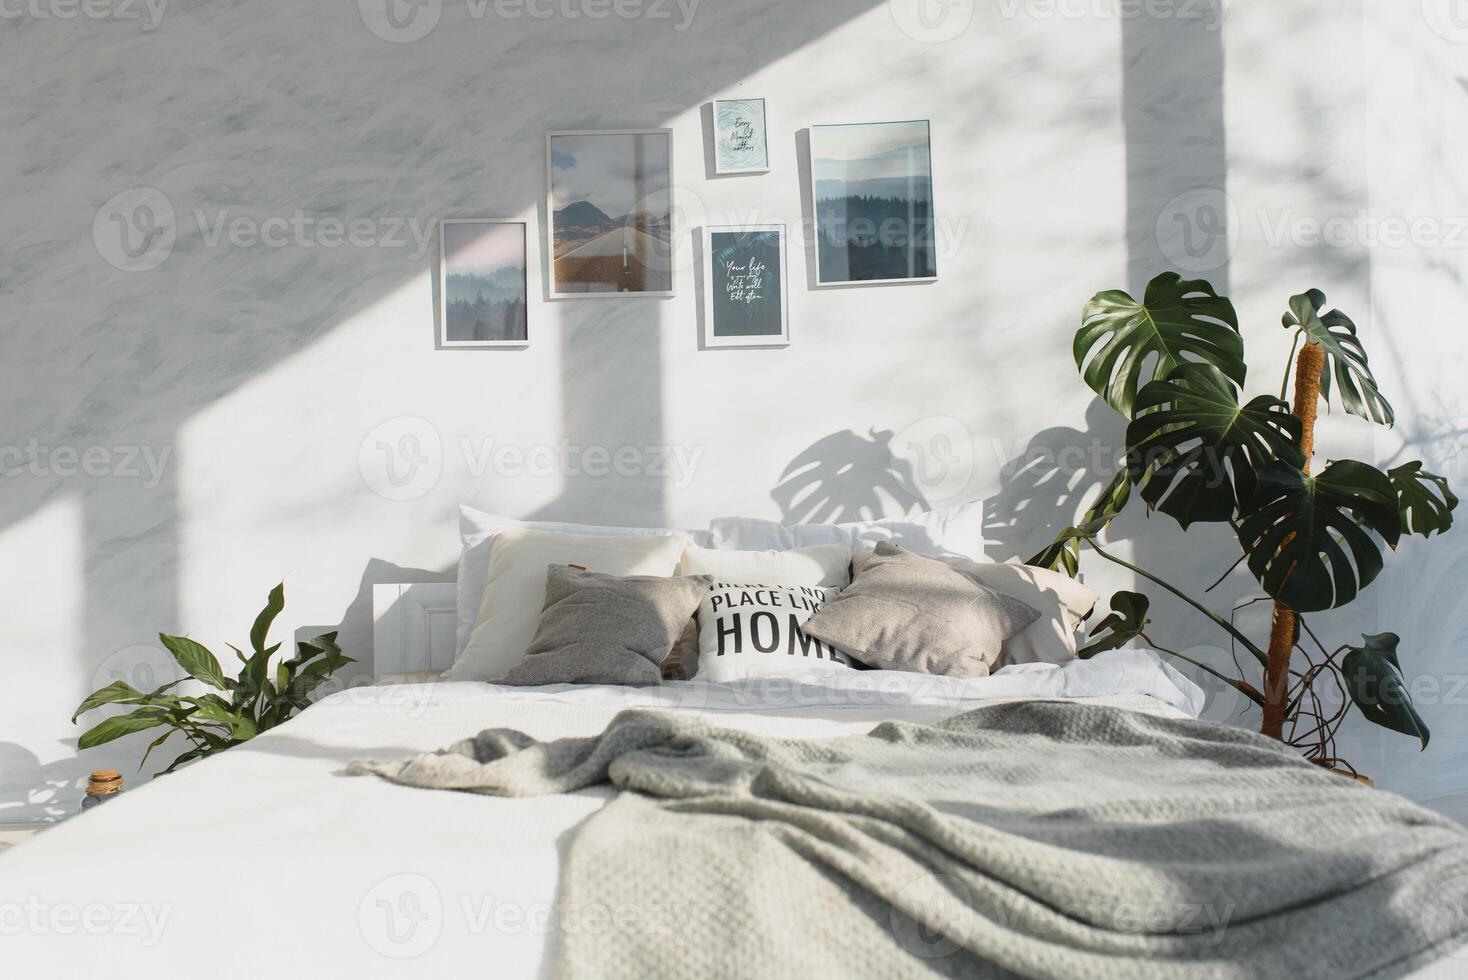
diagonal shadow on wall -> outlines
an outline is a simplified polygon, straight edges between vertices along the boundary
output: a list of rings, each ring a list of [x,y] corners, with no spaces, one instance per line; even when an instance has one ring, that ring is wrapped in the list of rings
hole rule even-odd
[[[176,629],[182,616],[181,433],[194,416],[332,333],[417,275],[433,260],[386,249],[224,249],[210,246],[189,214],[194,207],[263,219],[310,207],[313,217],[435,220],[439,215],[532,213],[544,201],[542,136],[546,129],[659,125],[877,6],[882,0],[825,0],[817,5],[749,0],[701,6],[684,33],[667,24],[608,19],[471,23],[463,6],[444,5],[444,20],[430,36],[413,44],[388,44],[367,32],[353,3],[327,11],[306,4],[262,14],[234,4],[173,9],[158,31],[134,37],[98,21],[13,20],[0,38],[4,63],[59,67],[12,74],[17,88],[1,113],[19,176],[0,203],[6,227],[19,229],[0,277],[9,329],[26,356],[0,358],[0,391],[10,393],[0,420],[0,446],[146,446],[173,453],[161,483],[146,488],[121,478],[49,474],[8,481],[0,503],[0,534],[65,496],[77,496],[84,514],[78,588],[83,624],[73,673],[87,679],[118,649],[153,641],[157,628]],[[660,305],[652,301],[560,303],[563,328],[561,427],[587,443],[655,445],[662,441]],[[177,203],[180,236],[167,262],[149,272],[123,273],[104,264],[90,235],[98,207],[119,189],[158,187]],[[569,481],[561,497],[532,516],[611,520],[662,523],[666,507],[660,478],[630,478],[613,499],[597,480]],[[75,795],[36,804],[28,790],[54,781],[55,766],[6,766],[0,800],[22,803],[3,812],[6,820],[36,819],[74,809]],[[359,643],[371,633],[360,594],[342,628]],[[122,766],[136,753],[129,746],[89,753],[85,764]],[[558,71],[621,50],[614,73]],[[6,648],[9,664],[53,661],[55,650]],[[300,301],[285,314],[260,298],[285,293]],[[91,687],[81,680],[57,712],[68,712]],[[287,452],[301,432],[281,431],[277,437]],[[251,467],[221,451],[219,466]],[[105,182],[77,182],[86,174],[106,174]],[[497,175],[485,166],[515,160]],[[56,123],[76,119],[84,133]]]

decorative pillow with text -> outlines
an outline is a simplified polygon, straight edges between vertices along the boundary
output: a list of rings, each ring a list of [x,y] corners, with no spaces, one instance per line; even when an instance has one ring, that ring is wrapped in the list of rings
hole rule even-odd
[[[845,653],[804,633],[801,625],[841,591],[835,588],[752,585],[715,582],[698,608],[697,619],[699,626],[699,654],[697,679],[718,682],[828,670],[851,670],[851,662]]]

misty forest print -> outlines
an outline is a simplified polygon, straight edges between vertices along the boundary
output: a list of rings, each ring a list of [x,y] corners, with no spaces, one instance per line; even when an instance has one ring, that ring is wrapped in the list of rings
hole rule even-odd
[[[443,342],[446,346],[468,346],[523,345],[528,341],[527,312],[526,225],[520,222],[445,220],[441,227],[442,262]]]
[[[900,122],[812,126],[810,132],[811,169],[817,226],[818,283],[822,284],[932,280],[937,275],[929,125],[925,120]]]
[[[553,295],[638,294],[671,295],[673,289],[671,235],[671,133],[662,130],[642,132],[591,133],[550,133],[548,138],[551,232],[549,244]]]

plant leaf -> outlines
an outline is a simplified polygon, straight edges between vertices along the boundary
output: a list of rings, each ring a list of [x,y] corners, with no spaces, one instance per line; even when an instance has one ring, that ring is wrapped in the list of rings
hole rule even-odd
[[[166,769],[154,774],[154,778],[169,774],[185,763],[204,757],[212,753],[203,749],[195,748],[185,752],[175,759]]]
[[[1421,461],[1412,461],[1389,470],[1387,474],[1396,492],[1399,512],[1404,532],[1430,537],[1434,532],[1446,532],[1453,524],[1452,514],[1459,501],[1445,478],[1423,470]]]
[[[127,714],[109,718],[83,733],[78,740],[78,749],[89,749],[133,733],[153,728],[169,723],[171,715],[163,709],[150,706],[139,708]]]
[[[1095,294],[1084,309],[1082,326],[1074,337],[1073,352],[1077,366],[1087,385],[1129,420],[1134,417],[1133,404],[1139,390],[1149,381],[1166,376],[1180,364],[1191,361],[1209,363],[1242,388],[1247,373],[1236,313],[1231,303],[1204,280],[1183,280],[1176,272],[1164,272],[1148,283],[1142,304],[1120,289]]]
[[[1325,294],[1316,288],[1290,298],[1289,307],[1282,320],[1284,327],[1301,329],[1309,339],[1323,347],[1327,360],[1321,376],[1321,395],[1329,405],[1332,383],[1332,373],[1343,406],[1347,412],[1390,427],[1394,421],[1394,411],[1379,390],[1354,324],[1343,312],[1333,309],[1322,315],[1320,311],[1326,303]]]
[[[1412,703],[1397,657],[1398,636],[1392,632],[1373,635],[1363,635],[1363,645],[1349,647],[1341,668],[1349,694],[1364,716],[1375,724],[1419,739],[1423,750],[1429,745],[1430,731]]]
[[[1117,591],[1110,600],[1110,612],[1089,633],[1092,641],[1078,651],[1077,656],[1085,660],[1102,652],[1118,649],[1141,634],[1150,621],[1147,617],[1150,601],[1144,594],[1128,591]]]
[[[264,651],[264,644],[271,626],[276,618],[283,609],[285,604],[283,582],[275,587],[270,593],[266,605],[258,615],[252,627],[250,635],[251,647],[257,654]]]
[[[199,699],[194,717],[204,721],[224,725],[229,731],[231,738],[237,741],[245,741],[254,737],[258,733],[255,723],[246,716],[230,709],[221,702]]]
[[[105,704],[124,704],[141,702],[146,696],[126,682],[119,679],[88,695],[75,711],[71,719],[75,724],[80,715]]]
[[[1248,555],[1248,567],[1270,595],[1298,613],[1336,608],[1349,602],[1382,571],[1383,559],[1375,534],[1395,548],[1402,532],[1395,491],[1389,478],[1374,467],[1358,461],[1332,461],[1319,476],[1308,476],[1295,466],[1279,461],[1269,463],[1260,471],[1257,491],[1238,529],[1238,537]]]
[[[171,728],[159,736],[149,744],[139,764],[138,768],[140,772],[146,763],[147,759],[155,749],[159,747],[179,730]]]
[[[160,640],[188,675],[218,690],[227,690],[227,684],[217,659],[207,648],[189,638],[164,634],[160,634]]]
[[[1079,544],[1082,539],[1097,535],[1119,515],[1129,500],[1133,483],[1124,467],[1102,491],[1083,517],[1080,525],[1066,528],[1051,545],[1026,561],[1025,564],[1063,572],[1071,577],[1079,575]]]
[[[181,678],[165,684],[147,693],[140,692],[121,680],[112,683],[90,694],[78,707],[72,717],[73,724],[80,715],[97,707],[108,704],[144,704],[168,707],[176,705],[179,700],[173,696],[162,696],[164,691],[183,682],[187,678]]]
[[[1128,468],[1134,480],[1147,482],[1140,493],[1148,505],[1172,516],[1185,530],[1192,522],[1226,522],[1253,497],[1259,468],[1275,457],[1301,468],[1305,458],[1299,446],[1302,424],[1282,399],[1260,395],[1241,407],[1237,390],[1223,374],[1208,364],[1188,363],[1177,366],[1166,378],[1153,381],[1141,389],[1134,404],[1137,415],[1127,428]]]

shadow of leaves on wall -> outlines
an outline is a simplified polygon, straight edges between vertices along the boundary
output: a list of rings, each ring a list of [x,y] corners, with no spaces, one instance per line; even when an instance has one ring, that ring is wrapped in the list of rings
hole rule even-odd
[[[999,492],[986,503],[984,533],[988,556],[994,560],[1025,559],[1048,545],[1059,531],[1070,525],[1120,468],[1125,449],[1122,419],[1098,398],[1088,406],[1083,430],[1068,426],[1047,427],[1030,438],[1024,449],[1003,465]]]
[[[45,764],[26,747],[11,742],[0,742],[0,769],[7,773],[9,785],[0,793],[0,824],[12,821],[12,815],[24,813],[24,822],[53,822],[75,814],[80,809],[82,780],[78,774],[79,767],[75,758],[69,757]],[[124,773],[125,782],[131,784],[130,773]]]
[[[929,509],[929,503],[919,487],[911,463],[895,456],[891,450],[893,431],[872,429],[866,437],[850,430],[838,431],[822,438],[796,456],[783,470],[780,482],[770,493],[786,523],[830,523],[877,519],[889,515],[894,507],[903,513]]]

